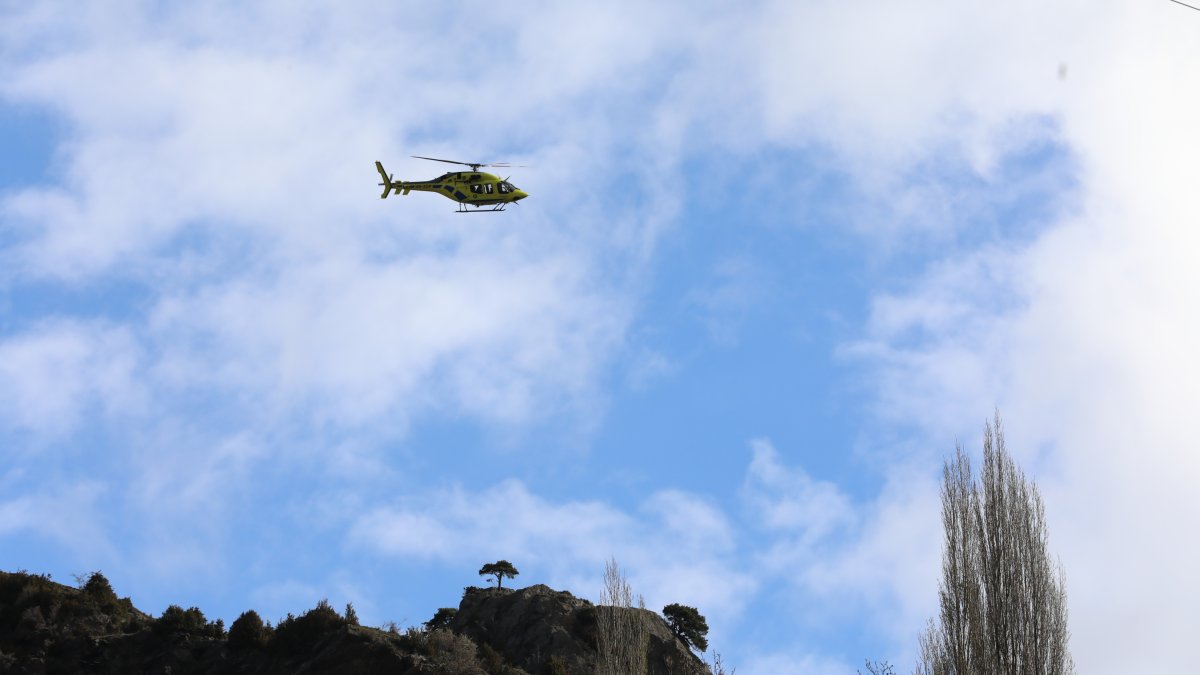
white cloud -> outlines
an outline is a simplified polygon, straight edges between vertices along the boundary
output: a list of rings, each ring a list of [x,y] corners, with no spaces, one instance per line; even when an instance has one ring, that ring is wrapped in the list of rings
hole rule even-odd
[[[1011,246],[1000,255],[986,248],[933,268],[912,290],[879,298],[873,312],[871,352],[879,369],[879,406],[915,425],[928,440],[962,437],[969,450],[991,405],[998,405],[1008,424],[1010,450],[1044,488],[1053,551],[1062,556],[1068,579],[1073,651],[1081,672],[1177,671],[1191,660],[1177,627],[1187,625],[1200,595],[1191,570],[1200,565],[1200,547],[1184,536],[1200,513],[1193,486],[1200,474],[1192,447],[1191,404],[1200,398],[1200,358],[1192,345],[1200,343],[1200,278],[1192,253],[1200,247],[1192,189],[1187,183],[1193,159],[1187,150],[1200,140],[1194,121],[1200,113],[1200,97],[1178,80],[1180,63],[1200,62],[1194,36],[1185,37],[1165,7],[1121,6],[1104,21],[1126,21],[1105,50],[1088,50],[1067,81],[1072,95],[1058,106],[1062,130],[1082,160],[1083,212],[1056,224],[1030,244]],[[1136,631],[1113,634],[1112,616],[1122,616],[1139,625]]]
[[[889,605],[905,626],[934,589],[929,575],[929,482],[913,469],[973,438],[994,404],[1009,418],[1012,449],[1044,486],[1054,545],[1068,567],[1077,663],[1088,672],[1173,671],[1188,663],[1183,630],[1200,595],[1192,574],[1200,552],[1186,536],[1200,512],[1189,424],[1200,380],[1194,177],[1200,97],[1192,85],[1200,56],[1189,11],[1166,3],[872,3],[776,2],[760,7],[534,6],[476,22],[444,10],[324,4],[186,5],[163,12],[132,1],[102,8],[44,2],[4,12],[0,96],[61,115],[67,130],[53,167],[61,182],[3,198],[2,284],[56,283],[69,290],[112,275],[152,290],[146,312],[129,320],[48,319],[0,342],[0,397],[7,423],[42,432],[80,420],[92,406],[124,412],[196,389],[275,423],[290,413],[365,429],[440,407],[503,423],[529,421],[563,398],[592,401],[598,373],[619,345],[658,233],[678,214],[677,168],[694,136],[745,155],[781,145],[825,151],[874,203],[855,206],[850,220],[882,241],[916,239],[937,262],[911,286],[878,292],[866,336],[848,352],[866,360],[888,430],[917,428],[915,457],[885,457],[893,471],[878,502],[856,508],[835,488],[761,450],[750,468],[751,501],[778,541],[819,541],[839,527],[857,527],[850,539],[825,542],[837,564],[811,565],[802,577],[815,588],[866,589],[864,602]],[[565,555],[564,577],[615,552],[640,584],[736,607],[728,591],[762,582],[723,557],[738,535],[704,499],[661,492],[636,516],[599,502],[547,502],[515,482],[485,490],[426,494],[442,511],[414,501],[375,510],[355,532],[384,552],[426,555],[479,557],[478,536],[537,561]],[[912,178],[921,163],[948,163],[985,181],[1032,135],[1049,135],[1077,160],[1081,212],[1049,227],[1033,242],[994,241],[964,251],[949,235],[971,227],[945,190]],[[539,200],[489,223],[451,221],[448,201],[376,199],[371,161],[382,158],[398,176],[422,170],[407,154],[459,157],[464,147],[485,156],[520,151],[540,165],[515,178]],[[199,501],[215,473],[242,460],[217,452],[211,464],[164,459],[201,472],[193,483],[164,471],[160,486]],[[654,565],[672,552],[659,542],[700,548],[710,562],[690,568]],[[478,521],[480,512],[513,506],[514,530],[497,536]],[[0,507],[10,532],[35,508],[27,495]],[[608,191],[623,178],[637,205],[618,208]],[[1131,617],[1141,632],[1113,636],[1113,616]],[[707,533],[697,540],[679,535],[690,526]],[[496,53],[482,62],[455,55]],[[803,546],[775,553],[802,557]]]
[[[113,560],[120,554],[119,546],[106,535],[105,516],[97,508],[108,495],[106,488],[97,481],[83,481],[70,485],[59,485],[43,489],[28,489],[21,481],[11,481],[6,477],[0,483],[6,496],[0,500],[0,535],[20,535],[31,534],[49,539],[83,559],[92,560],[106,559]]]
[[[837,528],[855,525],[853,509],[847,497],[832,483],[812,479],[802,468],[791,469],[783,465],[778,452],[768,439],[756,439],[750,443],[753,453],[744,491],[756,509],[763,525],[768,529],[798,534],[799,538],[807,545],[828,536]]]
[[[588,418],[596,413],[598,372],[619,345],[634,305],[629,285],[638,275],[664,216],[615,211],[603,196],[617,178],[603,171],[623,120],[585,113],[603,91],[612,106],[637,94],[635,83],[663,72],[642,67],[660,45],[654,25],[671,20],[670,12],[641,12],[640,29],[631,30],[619,5],[577,10],[587,21],[561,16],[568,9],[501,13],[495,21],[444,30],[449,15],[370,7],[370,15],[330,5],[181,8],[160,12],[127,2],[118,21],[60,5],[61,17],[43,8],[11,13],[14,51],[1,92],[7,99],[44,106],[64,118],[67,136],[56,161],[60,183],[10,193],[0,207],[13,244],[1,252],[7,287],[49,282],[75,291],[100,278],[117,278],[147,291],[150,299],[120,326],[142,340],[151,391],[263,405],[255,425],[286,424],[293,415],[395,437],[418,415],[446,410],[505,425],[523,425],[568,410]],[[405,157],[415,153],[469,159],[515,149],[546,161],[545,170],[523,170],[539,205],[482,221],[451,215],[452,203],[427,195],[378,201],[372,162],[378,158],[400,176],[443,169]],[[446,54],[479,52],[485,42],[499,55],[472,65]],[[562,58],[563,39],[594,46]],[[605,278],[610,268],[629,268],[628,276]],[[554,22],[581,27],[570,36]]]
[[[69,436],[89,408],[100,409],[111,415],[129,415],[144,409],[146,393],[139,377],[141,349],[128,329],[105,322],[64,321],[45,322],[0,339],[0,419],[18,427],[56,437]]]
[[[416,495],[397,505],[377,507],[355,521],[349,532],[351,544],[402,558],[469,564],[485,559],[522,561],[541,570],[549,582],[572,588],[586,597],[586,589],[595,589],[597,600],[604,562],[614,556],[627,571],[635,591],[644,593],[649,607],[678,602],[704,607],[713,612],[735,616],[755,586],[749,575],[738,567],[734,546],[735,533],[726,515],[700,496],[668,490],[650,495],[641,506],[642,517],[599,501],[550,501],[530,492],[522,483],[509,480],[475,493],[456,488]]]
[[[939,559],[936,485],[918,471],[895,475],[876,502],[854,503],[830,483],[812,479],[802,468],[786,465],[767,439],[752,442],[753,457],[747,468],[741,496],[746,508],[735,517],[703,495],[676,490],[663,490],[646,496],[635,511],[603,501],[553,500],[539,496],[520,482],[508,481],[474,492],[458,488],[429,491],[370,509],[349,527],[349,545],[396,558],[464,566],[501,557],[535,569],[541,580],[588,595],[585,589],[599,590],[601,566],[611,555],[624,567],[636,592],[644,593],[651,609],[676,601],[696,606],[709,618],[714,643],[722,652],[749,653],[734,638],[757,641],[744,632],[754,608],[784,599],[788,610],[774,620],[796,622],[814,650],[822,639],[831,639],[831,627],[855,622],[858,629],[882,633],[905,659],[911,656],[917,632],[937,600],[934,579]],[[835,663],[816,652],[804,658],[781,655],[750,661],[762,669],[775,662]]]

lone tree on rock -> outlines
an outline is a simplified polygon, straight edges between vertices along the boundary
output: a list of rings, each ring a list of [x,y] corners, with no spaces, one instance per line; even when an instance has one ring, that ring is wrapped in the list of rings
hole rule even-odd
[[[493,575],[497,583],[497,588],[501,588],[503,578],[515,578],[520,572],[509,562],[505,560],[500,560],[496,562],[483,565],[479,571],[479,575]]]
[[[708,627],[705,617],[699,613],[696,608],[673,603],[664,607],[663,614],[673,633],[687,645],[696,648],[702,652],[706,651],[708,645],[706,637],[708,631]]]

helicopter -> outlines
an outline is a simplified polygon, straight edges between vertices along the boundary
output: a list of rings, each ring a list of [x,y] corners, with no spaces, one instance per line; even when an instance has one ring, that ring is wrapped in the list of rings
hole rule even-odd
[[[429,181],[396,181],[385,170],[381,162],[376,160],[375,165],[383,180],[379,185],[385,188],[380,199],[386,199],[392,191],[405,195],[414,190],[438,193],[457,202],[459,213],[503,211],[508,204],[515,204],[529,195],[510,183],[507,177],[502,179],[492,174],[480,171],[480,167],[512,168],[509,163],[473,163],[418,156],[411,156],[420,159],[457,164],[470,167],[471,171],[459,171],[449,172]]]

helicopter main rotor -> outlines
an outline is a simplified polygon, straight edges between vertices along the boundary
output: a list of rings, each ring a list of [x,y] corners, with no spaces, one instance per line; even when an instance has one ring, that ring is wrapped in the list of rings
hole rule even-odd
[[[411,157],[422,159],[462,165],[471,167],[472,171],[478,171],[480,167],[514,168],[513,167],[525,168],[524,165],[512,165],[506,162],[488,163],[473,163],[427,157],[419,156],[413,156]]]

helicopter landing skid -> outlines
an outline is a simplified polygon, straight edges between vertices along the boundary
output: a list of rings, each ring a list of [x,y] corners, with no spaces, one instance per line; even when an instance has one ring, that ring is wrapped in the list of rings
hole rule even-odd
[[[505,210],[506,203],[500,203],[491,208],[482,208],[480,207],[468,208],[466,204],[462,204],[460,203],[456,212],[459,213],[494,212],[503,211]]]

